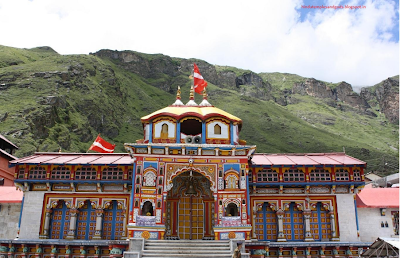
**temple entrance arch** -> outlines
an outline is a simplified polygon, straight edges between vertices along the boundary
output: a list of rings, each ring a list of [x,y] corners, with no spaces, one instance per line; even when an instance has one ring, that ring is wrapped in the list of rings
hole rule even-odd
[[[172,181],[173,186],[167,194],[167,209],[166,232],[166,239],[212,239],[213,237],[212,231],[213,223],[214,200],[213,193],[211,190],[211,183],[206,177],[199,173],[192,170],[188,170],[174,177]]]

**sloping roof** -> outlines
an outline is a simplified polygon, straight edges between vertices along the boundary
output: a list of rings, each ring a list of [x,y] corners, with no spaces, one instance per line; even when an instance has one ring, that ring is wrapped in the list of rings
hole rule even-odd
[[[288,165],[294,166],[299,165],[348,165],[366,165],[366,163],[362,161],[347,155],[344,153],[303,153],[299,154],[253,154],[252,161],[253,165],[277,166]]]
[[[356,202],[358,208],[399,208],[399,188],[366,188],[356,195]]]
[[[162,109],[156,111],[148,115],[141,118],[142,122],[148,121],[157,117],[162,116],[169,116],[173,117],[177,119],[188,116],[194,116],[198,117],[202,119],[206,119],[213,116],[221,116],[231,121],[242,123],[241,119],[227,112],[213,106],[169,106]]]
[[[399,257],[399,249],[400,245],[399,238],[388,238],[380,237],[360,256],[365,257]]]
[[[9,158],[11,159],[9,160],[14,160],[18,158],[16,157],[1,149],[0,148],[0,153],[8,157]]]
[[[88,165],[103,165],[107,164],[116,165],[129,165],[133,164],[133,160],[128,153],[42,153],[38,152],[30,156],[15,160],[9,163],[13,165],[22,164],[29,164],[36,165],[43,164],[52,165],[50,164],[59,165],[79,165],[83,164]]]
[[[23,192],[18,190],[17,190],[15,186],[1,186],[0,189],[0,203],[18,203],[22,202],[23,194]]]
[[[15,148],[18,149],[18,147],[10,141],[4,137],[4,136],[0,134],[0,140],[2,140],[6,142]]]

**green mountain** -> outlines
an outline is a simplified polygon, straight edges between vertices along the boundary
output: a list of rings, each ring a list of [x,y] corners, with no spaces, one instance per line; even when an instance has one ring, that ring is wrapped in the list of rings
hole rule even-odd
[[[103,50],[87,55],[60,55],[49,47],[22,49],[0,46],[0,133],[20,147],[15,156],[20,157],[41,151],[86,152],[99,132],[107,140],[116,144],[116,152],[124,152],[123,143],[143,138],[143,129],[139,118],[175,102],[176,87],[181,86],[183,103],[188,101],[191,82],[189,78],[193,61],[198,65],[203,76],[209,83],[207,90],[210,103],[239,117],[244,121],[240,137],[257,146],[257,152],[274,153],[340,152],[344,150],[350,155],[368,162],[368,171],[373,170],[383,174],[398,173],[399,152],[398,101],[399,89],[398,76],[389,78],[371,87],[363,88],[360,94],[353,92],[351,85],[344,82],[330,83],[286,73],[257,73],[232,67],[211,65],[202,60],[174,58],[160,54],[151,55],[130,51],[119,51]],[[196,102],[201,102],[202,96],[196,95]]]

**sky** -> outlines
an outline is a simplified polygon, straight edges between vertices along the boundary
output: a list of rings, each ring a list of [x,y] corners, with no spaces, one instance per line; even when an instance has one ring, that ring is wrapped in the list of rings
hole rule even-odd
[[[88,54],[102,49],[123,50],[132,50],[148,54],[159,53],[174,57],[201,59],[211,64],[231,66],[251,70],[257,73],[264,72],[292,73],[329,82],[345,81],[357,87],[364,86],[371,86],[389,77],[399,74],[399,0],[393,0],[322,0],[205,0],[199,1],[175,0],[0,0],[0,45],[22,48],[31,48],[41,46],[49,46],[61,54]],[[314,6],[341,6],[344,8],[305,8]]]

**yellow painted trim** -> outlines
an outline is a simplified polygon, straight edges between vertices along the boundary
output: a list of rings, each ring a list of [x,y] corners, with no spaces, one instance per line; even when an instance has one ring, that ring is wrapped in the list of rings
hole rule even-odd
[[[162,158],[161,161],[170,162],[174,161],[173,160],[172,158]],[[161,166],[164,165],[160,163]]]
[[[206,163],[206,160],[204,159],[194,159],[194,162],[202,163]]]
[[[186,159],[176,159],[177,162],[187,162],[190,160]]]
[[[237,163],[241,161],[238,160],[226,160],[226,163]]]
[[[158,161],[158,158],[149,158],[147,157],[143,159],[146,161]]]

